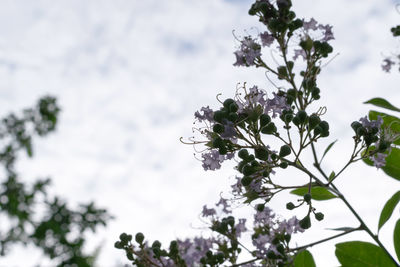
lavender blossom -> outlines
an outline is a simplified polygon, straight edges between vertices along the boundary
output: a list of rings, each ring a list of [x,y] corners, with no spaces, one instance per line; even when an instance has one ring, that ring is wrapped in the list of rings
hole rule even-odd
[[[293,60],[295,60],[300,56],[304,59],[302,60],[306,60],[307,58],[306,51],[305,53],[304,49],[296,49],[294,50],[295,54],[293,57]]]
[[[388,72],[390,72],[392,65],[393,65],[396,63],[389,58],[387,58],[383,60],[383,64],[381,66],[383,71]]]
[[[220,162],[221,163],[223,162],[225,158],[224,156],[219,154],[218,150],[211,150],[207,153],[203,153],[202,155],[203,161],[202,159],[203,164],[202,165],[205,171],[206,170],[215,170],[220,168],[221,166]]]
[[[384,167],[386,164],[386,157],[389,155],[385,153],[378,153],[370,157],[370,160],[372,160],[374,165],[377,169]]]
[[[200,120],[199,121],[199,122],[206,121],[213,122],[213,114],[214,114],[213,110],[209,108],[209,106],[205,107],[202,107],[200,111],[204,113],[202,114],[198,111],[196,111],[194,115],[196,119]]]
[[[377,120],[374,120],[370,121],[366,116],[362,118],[361,117],[359,121],[361,122],[363,127],[364,127],[369,131],[370,131],[374,128],[376,128],[380,129],[381,125],[383,124],[383,120],[381,116],[379,116],[378,115]]]
[[[269,207],[265,207],[263,211],[257,211],[255,215],[254,216],[254,223],[257,224],[269,225],[272,224],[272,220],[275,216],[275,215]]]
[[[237,66],[250,66],[255,65],[254,60],[255,62],[255,59],[261,56],[261,46],[257,43],[255,41],[251,36],[246,36],[241,42],[241,46],[240,44],[239,50],[235,51],[234,53],[236,57],[236,62],[232,65]]]
[[[225,139],[228,139],[234,142],[235,142],[237,135],[237,133],[234,127],[234,124],[230,121],[225,120],[223,124],[224,126],[224,131],[220,136]]]
[[[203,208],[202,213],[202,217],[207,217],[216,215],[216,210],[214,208],[210,208],[210,209],[206,207],[208,206],[204,205]]]
[[[323,25],[319,24],[318,27],[318,29],[320,29],[324,31],[324,36],[321,41],[327,42],[327,41],[335,39],[332,31],[332,26],[327,24],[328,25]]]
[[[284,232],[288,234],[291,234],[299,232],[304,232],[304,229],[299,225],[299,221],[295,216],[293,217],[287,221],[288,220],[285,220],[279,223],[279,225],[277,229],[277,232],[281,233]]]
[[[180,254],[185,262],[187,266],[196,266],[200,261],[200,260],[212,246],[215,241],[214,239],[207,239],[199,237],[197,237],[192,240],[188,239],[184,240],[185,241],[178,240],[178,244],[180,252]]]
[[[277,117],[278,114],[281,115],[283,110],[287,110],[291,108],[290,107],[287,103],[286,98],[283,96],[279,96],[275,93],[273,93],[274,97],[272,99],[268,99],[265,106],[264,113],[267,114],[272,111],[272,116],[273,118]]]
[[[274,41],[275,40],[273,35],[266,31],[265,32],[260,34],[260,38],[263,46],[265,47],[265,46],[269,47]]]
[[[317,24],[318,24],[316,20],[313,18],[311,18],[307,23],[304,19],[303,22],[303,26],[304,30],[308,31],[311,30],[316,31],[318,29]]]
[[[216,205],[216,206],[220,206],[221,204],[222,208],[222,212],[227,213],[225,214],[229,214],[233,212],[227,208],[230,208],[230,204],[229,206],[227,199],[225,199],[221,197],[219,201]]]
[[[247,229],[245,225],[246,221],[246,219],[244,218],[240,218],[239,221],[239,223],[235,226],[236,236],[238,238],[240,237],[242,233],[247,231]]]
[[[236,177],[236,181],[235,184],[231,185],[232,190],[232,194],[235,196],[238,196],[242,194],[242,192],[243,186],[241,182],[240,177]]]

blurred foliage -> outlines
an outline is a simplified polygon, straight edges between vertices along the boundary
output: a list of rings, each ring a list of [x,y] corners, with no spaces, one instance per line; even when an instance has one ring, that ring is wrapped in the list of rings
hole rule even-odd
[[[54,266],[93,266],[96,252],[90,255],[83,250],[85,243],[85,233],[89,231],[95,232],[99,225],[105,226],[107,221],[112,217],[103,209],[98,209],[93,203],[81,204],[76,210],[69,207],[66,201],[57,196],[49,196],[48,191],[50,179],[41,179],[29,184],[20,179],[14,166],[19,153],[25,151],[29,157],[33,157],[32,141],[36,136],[45,137],[56,129],[58,115],[60,111],[55,98],[47,96],[40,99],[35,107],[23,110],[21,114],[17,115],[12,113],[0,120],[0,163],[4,168],[3,177],[0,176],[0,219],[8,218],[7,223],[2,222],[0,230],[0,256],[6,255],[12,245],[17,244],[27,245],[32,244],[41,249],[44,254],[54,262]]]

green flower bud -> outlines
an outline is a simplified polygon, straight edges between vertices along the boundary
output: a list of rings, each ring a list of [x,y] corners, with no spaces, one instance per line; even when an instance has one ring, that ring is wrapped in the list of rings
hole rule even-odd
[[[138,232],[135,236],[135,240],[138,244],[142,244],[144,240],[144,235],[140,232]]]
[[[271,249],[269,252],[268,250],[267,257],[269,259],[276,259],[277,257],[273,251]]]
[[[224,146],[220,147],[219,147],[218,151],[220,155],[224,155],[227,154],[228,151],[226,147]]]
[[[264,161],[268,160],[268,150],[264,147],[260,147],[255,149],[255,157],[261,160],[265,160]]]
[[[378,150],[381,152],[383,152],[387,150],[390,146],[390,142],[382,141],[379,143]]]
[[[264,210],[265,206],[264,204],[257,204],[256,206],[256,210],[260,212],[262,212]]]
[[[249,186],[252,181],[252,178],[248,176],[244,176],[241,180],[242,185],[245,186]]]
[[[157,240],[155,240],[152,245],[152,248],[158,247],[159,249],[161,246],[161,242]]]
[[[284,122],[289,123],[292,121],[293,117],[293,115],[291,114],[286,114],[284,117]]]
[[[224,132],[224,126],[221,124],[215,124],[213,127],[213,132],[220,134]]]
[[[315,114],[312,114],[309,118],[309,127],[310,129],[314,129],[321,121],[319,116]]]
[[[120,235],[120,239],[122,243],[127,243],[132,240],[132,235],[129,235],[125,233],[123,233]]]
[[[250,175],[254,174],[256,171],[254,167],[249,165],[245,165],[243,168],[243,174],[247,176]]]
[[[319,125],[315,127],[314,132],[314,136],[320,135],[319,134],[323,131],[322,129]]]
[[[248,158],[249,154],[247,150],[245,149],[241,149],[238,153],[238,155],[241,159],[246,160]]]
[[[118,249],[123,249],[124,247],[124,245],[119,241],[118,241],[114,243],[114,247]]]
[[[316,213],[315,212],[315,216],[316,220],[321,221],[324,219],[324,214],[320,212]]]
[[[277,131],[277,129],[274,123],[272,122],[269,123],[265,126],[262,128],[261,127],[261,132],[264,134],[271,134]]]
[[[264,127],[266,125],[270,122],[271,122],[271,120],[270,116],[266,114],[262,114],[260,117],[260,127]]]
[[[312,198],[310,193],[306,193],[303,197],[306,202],[308,203],[311,201],[311,197]]]
[[[229,106],[229,110],[230,112],[234,112],[234,113],[238,111],[239,108],[237,104],[235,103],[231,103]]]
[[[286,169],[288,167],[288,163],[284,161],[282,162],[281,162],[279,166],[283,169]]]
[[[229,98],[227,99],[223,102],[223,106],[228,109],[229,109],[231,104],[235,104],[235,101],[232,99]]]
[[[311,221],[309,216],[308,215],[301,220],[299,222],[300,227],[304,228],[302,229],[307,229],[311,227]]]
[[[222,138],[218,137],[216,138],[212,141],[212,144],[215,149],[216,148],[220,148],[225,146],[224,144],[224,140],[223,142]]]
[[[228,114],[227,120],[232,122],[236,122],[237,121],[239,117],[237,113],[232,112]]]
[[[127,252],[126,255],[129,260],[133,261],[134,259],[133,254],[131,252]]]
[[[301,122],[300,123],[300,119],[296,116],[292,119],[293,124],[296,124],[294,125],[299,126]]]
[[[290,155],[291,151],[290,147],[287,145],[283,145],[280,149],[279,156],[283,158],[284,157]]]
[[[306,111],[302,110],[300,110],[296,115],[297,118],[298,116],[299,120],[300,124],[301,124],[305,123],[308,117]]]
[[[296,207],[295,206],[292,202],[288,202],[286,205],[286,207],[288,210],[292,210]]]
[[[329,126],[328,122],[324,121],[321,121],[319,124],[319,125],[322,129],[322,132],[326,132],[329,131]]]
[[[352,122],[351,125],[352,128],[355,132],[357,135],[357,131],[361,126],[362,128],[362,124],[360,122],[356,121]]]

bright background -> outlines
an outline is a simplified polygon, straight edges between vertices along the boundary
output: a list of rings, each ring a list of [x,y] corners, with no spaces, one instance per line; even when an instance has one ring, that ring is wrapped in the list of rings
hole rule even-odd
[[[2,115],[30,106],[42,95],[51,94],[57,97],[62,110],[58,131],[49,137],[35,142],[34,160],[23,159],[17,167],[26,181],[45,176],[53,177],[53,192],[62,195],[73,204],[94,200],[98,205],[105,207],[117,218],[90,238],[89,252],[101,244],[102,250],[97,266],[119,266],[127,262],[122,251],[114,249],[113,245],[122,231],[133,233],[141,231],[152,240],[166,241],[179,237],[192,236],[203,232],[198,216],[203,205],[216,203],[222,191],[227,192],[235,174],[230,165],[217,172],[204,172],[200,163],[193,156],[193,148],[179,143],[179,136],[190,137],[194,111],[205,105],[217,107],[216,94],[222,93],[225,98],[232,97],[237,83],[247,81],[271,92],[273,88],[266,79],[262,70],[233,67],[234,57],[233,52],[237,43],[232,34],[232,29],[237,35],[264,30],[255,18],[246,15],[252,1],[242,0],[173,0],[165,1],[149,0],[26,1],[2,0],[0,14],[0,101]],[[352,131],[348,124],[365,115],[370,107],[361,103],[375,96],[384,96],[394,104],[400,105],[399,75],[396,71],[392,74],[382,73],[380,65],[383,57],[399,50],[398,45],[390,33],[389,28],[399,23],[400,14],[395,10],[395,1],[383,0],[323,1],[303,0],[295,2],[295,11],[299,17],[314,18],[321,23],[333,25],[335,40],[331,42],[338,56],[323,68],[319,84],[322,91],[320,105],[329,108],[325,118],[331,123],[331,136],[320,145],[320,150],[336,139],[340,140],[325,161],[327,171],[340,169],[346,161],[352,148]],[[399,189],[399,183],[376,170],[360,163],[345,172],[338,183],[339,187],[372,228],[377,228],[378,213],[387,199]],[[343,210],[340,202],[334,200],[328,203],[316,203],[318,209],[325,213],[325,219],[309,231],[296,237],[299,245],[333,234],[323,228],[358,225],[349,212]],[[8,257],[0,259],[0,266],[32,266],[42,261],[41,254],[33,249],[16,248]],[[330,267],[339,265],[334,256],[334,242],[311,249],[318,265]],[[275,200],[270,204],[278,214],[291,215],[284,207],[288,200],[287,196]],[[382,238],[391,251],[393,220],[381,232]],[[287,171],[277,175],[283,179],[302,179],[298,173]],[[365,234],[353,234],[348,240],[370,240]],[[304,211],[299,211],[297,215],[304,216]]]

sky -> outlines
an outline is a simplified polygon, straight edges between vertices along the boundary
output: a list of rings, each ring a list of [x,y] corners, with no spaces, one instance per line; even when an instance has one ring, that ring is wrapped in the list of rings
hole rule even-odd
[[[206,233],[199,216],[203,205],[217,202],[221,192],[227,192],[235,174],[232,163],[215,172],[205,172],[193,154],[193,147],[181,144],[178,138],[191,136],[195,111],[204,106],[217,107],[216,95],[221,93],[224,98],[233,97],[237,83],[246,81],[272,92],[274,88],[267,80],[263,71],[253,68],[237,68],[232,65],[235,60],[233,53],[238,44],[234,37],[263,30],[261,24],[247,14],[252,1],[242,0],[174,0],[164,1],[112,0],[63,0],[57,1],[1,0],[0,16],[0,97],[1,115],[30,106],[40,97],[48,94],[56,96],[62,109],[57,132],[35,142],[33,160],[22,157],[17,169],[28,183],[39,177],[51,177],[53,181],[52,193],[64,196],[71,204],[93,201],[109,210],[116,218],[106,228],[89,237],[88,252],[101,245],[101,253],[97,266],[120,266],[127,262],[123,252],[112,247],[121,232],[135,233],[140,231],[152,240],[157,239],[163,241]],[[331,43],[334,49],[332,60],[324,66],[320,77],[321,99],[318,105],[327,107],[325,118],[331,125],[331,136],[319,144],[321,150],[332,141],[340,139],[326,158],[324,166],[327,170],[338,170],[345,162],[352,144],[350,123],[366,115],[370,107],[361,103],[373,97],[382,96],[400,106],[399,73],[382,73],[380,65],[384,57],[399,50],[399,46],[390,33],[389,28],[399,23],[400,15],[396,10],[394,1],[384,0],[321,1],[303,0],[294,2],[294,9],[299,17],[314,18],[321,23],[333,25],[335,40]],[[378,212],[400,184],[379,171],[358,163],[344,173],[337,185],[372,228],[376,229]],[[334,200],[326,203],[318,203],[318,208],[325,213],[325,220],[294,240],[300,245],[331,234],[326,228],[345,226],[358,226],[350,213],[339,208],[341,202]],[[8,257],[0,259],[0,266],[28,266],[41,262],[41,254],[33,249],[16,248]],[[330,267],[339,265],[334,256],[334,242],[311,249],[318,266]],[[284,208],[289,195],[273,200],[270,207],[283,216],[294,215]],[[392,253],[391,241],[393,220],[381,231],[382,239]],[[297,179],[299,174],[290,170],[276,175],[281,179]],[[370,240],[364,234],[354,234],[341,240]],[[22,252],[26,255],[22,261],[20,256]]]

